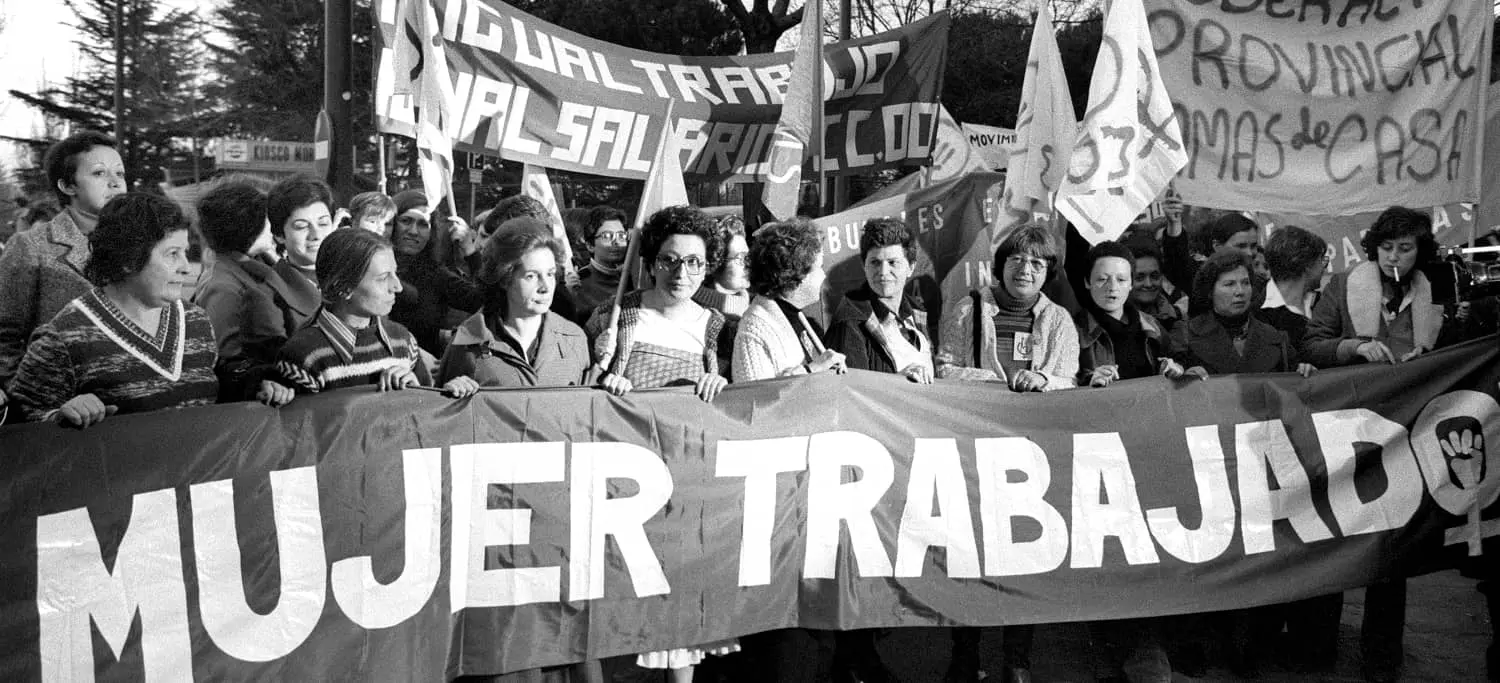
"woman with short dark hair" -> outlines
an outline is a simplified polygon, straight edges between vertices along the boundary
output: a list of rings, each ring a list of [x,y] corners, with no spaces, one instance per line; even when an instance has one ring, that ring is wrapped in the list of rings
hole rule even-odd
[[[15,235],[0,255],[0,353],[0,388],[11,381],[35,329],[51,320],[64,306],[93,289],[83,270],[91,255],[90,235],[95,228],[100,213],[109,200],[128,191],[124,165],[112,139],[98,132],[86,131],[69,136],[48,148],[44,161],[48,181],[63,209],[48,222],[37,224],[32,229]],[[0,390],[0,406],[5,402],[4,392]]]
[[[1191,371],[1197,367],[1209,375],[1297,371],[1305,377],[1315,371],[1311,365],[1299,362],[1298,354],[1285,333],[1258,319],[1252,306],[1253,292],[1253,261],[1247,254],[1233,250],[1223,250],[1211,257],[1199,268],[1194,284],[1193,297],[1209,311],[1191,318],[1173,332],[1174,357]]]
[[[1184,368],[1170,358],[1171,341],[1166,332],[1152,316],[1143,314],[1131,303],[1135,258],[1130,249],[1117,242],[1105,241],[1093,246],[1083,258],[1088,273],[1085,286],[1089,296],[1084,300],[1084,309],[1075,316],[1081,347],[1078,380],[1080,386],[1105,387],[1117,380],[1150,377],[1158,374],[1174,379],[1184,375]]]
[[[846,372],[845,355],[825,347],[821,339],[821,331],[814,327],[800,311],[818,300],[826,277],[823,268],[823,245],[820,231],[808,220],[800,218],[791,221],[767,223],[757,232],[749,253],[751,289],[755,295],[741,320],[735,341],[733,357],[733,379],[740,382],[827,371]]]
[[[289,177],[277,182],[267,191],[266,211],[272,237],[282,256],[272,268],[284,284],[281,306],[288,322],[287,331],[289,335],[307,324],[317,311],[321,299],[316,271],[316,258],[322,244],[335,230],[332,213],[334,207],[331,189],[320,179],[305,174]]]
[[[188,271],[188,222],[177,205],[160,196],[130,192],[107,202],[90,237],[91,254],[83,272],[96,288],[70,302],[48,323],[39,328],[19,366],[9,390],[26,420],[54,420],[82,428],[93,424],[116,412],[142,412],[214,403],[219,389],[213,370],[216,358],[214,334],[207,316],[199,308],[182,302]]]
[[[915,236],[902,220],[891,218],[876,218],[868,220],[861,231],[859,247],[866,280],[860,287],[847,293],[835,308],[827,336],[827,347],[845,354],[848,368],[900,374],[914,382],[926,384],[933,381],[933,346],[929,335],[927,316],[918,299],[905,290],[916,260]]]
[[[483,247],[479,279],[485,291],[485,306],[459,326],[443,357],[439,373],[440,382],[467,375],[483,386],[508,387],[534,387],[588,385],[592,383],[592,361],[588,342],[582,328],[550,310],[559,286],[564,250],[545,224],[531,218],[515,218],[496,228]]]

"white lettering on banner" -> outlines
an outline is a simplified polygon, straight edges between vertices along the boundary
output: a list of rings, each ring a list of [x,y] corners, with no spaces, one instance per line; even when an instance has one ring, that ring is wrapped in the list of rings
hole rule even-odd
[[[386,628],[397,625],[417,614],[429,601],[439,581],[442,565],[441,531],[442,523],[442,450],[436,448],[403,450],[402,463],[406,511],[404,522],[402,574],[389,584],[382,584],[376,579],[371,556],[356,556],[334,562],[331,571],[332,592],[339,607],[355,623],[366,629]]]
[[[234,482],[228,479],[190,486],[194,554],[198,574],[199,602],[204,629],[219,649],[238,659],[257,662],[271,661],[288,655],[311,634],[321,617],[326,597],[327,565],[315,467],[308,466],[269,473],[280,582],[278,602],[269,614],[260,614],[250,607],[244,581],[234,506]]]
[[[881,540],[873,518],[873,511],[894,481],[894,464],[886,447],[870,436],[858,432],[836,431],[814,434],[809,441],[806,546],[803,571],[804,578],[835,578],[842,527],[848,529],[857,574],[862,577],[892,577],[891,560]],[[861,478],[850,482],[842,481],[846,468],[858,468]]]
[[[1467,543],[1470,556],[1481,554],[1484,537],[1496,534],[1499,523],[1481,520],[1481,513],[1500,496],[1500,474],[1496,474],[1497,464],[1488,458],[1500,442],[1500,406],[1492,396],[1481,392],[1462,390],[1438,396],[1425,406],[1413,425],[1410,441],[1429,492],[1445,511],[1465,518],[1464,525],[1446,530],[1446,543]]]
[[[559,601],[561,597],[561,569],[555,566],[537,567],[490,568],[485,565],[489,548],[523,546],[530,543],[532,510],[525,508],[491,508],[490,497],[491,485],[511,487],[516,485],[564,481],[565,444],[561,442],[535,442],[531,443],[492,443],[457,445],[451,447],[453,530],[450,553],[450,607],[453,612],[472,607],[496,607]]]
[[[520,113],[520,115],[508,115],[505,127],[505,132],[503,140],[503,149],[526,154],[540,154],[540,142],[522,137],[521,127],[531,92],[528,88],[517,88],[510,111]]]
[[[586,600],[604,597],[605,569],[610,563],[606,557],[606,537],[613,537],[622,563],[632,580],[636,598],[671,592],[660,562],[645,533],[644,526],[669,500],[673,490],[672,475],[659,455],[640,446],[627,443],[573,443],[572,448],[569,600]],[[634,496],[622,497],[609,481],[618,479],[632,480],[639,488]]]
[[[557,73],[556,61],[551,45],[551,38],[546,34],[539,31],[535,34],[536,48],[533,50],[527,36],[527,32],[523,23],[519,18],[512,17],[511,21],[513,34],[516,42],[516,47],[514,56],[516,63],[526,67],[539,69],[551,73]]]
[[[636,59],[632,59],[631,64],[642,70],[649,80],[656,96],[666,98],[671,96],[665,85],[662,75],[668,67],[664,64]]]
[[[456,37],[465,44],[499,54],[503,54],[505,45],[501,27],[503,18],[497,10],[481,2],[466,3],[467,11],[463,13],[463,32]],[[444,27],[445,38],[452,40],[456,38],[450,34],[448,27],[454,23],[454,18],[459,14],[451,2],[445,13]],[[396,1],[382,4],[396,5]]]
[[[956,439],[920,439],[915,440],[905,501],[898,530],[895,577],[916,577],[922,575],[929,547],[944,547],[947,576],[955,578],[979,578],[981,571],[967,485],[962,471]],[[933,512],[934,502],[939,512]]]
[[[1068,550],[1068,529],[1065,521],[1057,509],[1043,498],[1050,485],[1051,473],[1046,455],[1036,443],[1021,437],[977,438],[974,443],[980,495],[981,525],[984,541],[984,572],[986,576],[1010,576],[1042,573],[1056,569],[1062,565]],[[1016,540],[1013,525],[1016,519],[1032,520],[1040,525],[1040,534],[1032,540]],[[1009,480],[1011,472],[1025,477],[1016,483]]]
[[[1127,562],[1132,565],[1158,563],[1159,559],[1147,525],[1136,488],[1136,481],[1123,444],[1118,433],[1075,434],[1073,438],[1072,545],[1071,567],[1095,568],[1103,566],[1104,541],[1107,536],[1115,536],[1120,542]]]
[[[1328,500],[1343,536],[1350,536],[1401,528],[1412,518],[1421,503],[1423,491],[1421,472],[1410,447],[1407,431],[1403,426],[1366,409],[1349,409],[1318,413],[1312,417],[1328,473]],[[1380,462],[1386,481],[1385,491],[1372,501],[1363,501],[1355,483],[1356,461],[1360,446],[1380,448]]]
[[[1202,563],[1221,556],[1233,541],[1236,514],[1225,464],[1224,451],[1219,439],[1217,425],[1205,425],[1185,428],[1186,443],[1193,468],[1201,520],[1197,529],[1189,530],[1181,523],[1181,515],[1175,505],[1146,511],[1147,522],[1157,543],[1170,554],[1186,562]]]
[[[1286,518],[1302,542],[1313,542],[1332,538],[1332,534],[1313,506],[1308,476],[1293,447],[1281,419],[1235,425],[1236,456],[1241,512],[1241,533],[1246,555],[1275,551],[1273,521]],[[1275,478],[1276,489],[1272,489],[1268,480],[1268,470]]]
[[[37,569],[37,612],[39,619],[39,649],[42,681],[95,681],[92,631],[95,627],[117,661],[122,656],[137,613],[140,618],[140,642],[145,678],[150,681],[193,681],[192,652],[175,490],[165,489],[132,496],[132,510],[116,552],[112,570],[106,567],[88,509],[81,507],[36,518]]]
[[[717,448],[715,477],[744,477],[744,505],[738,577],[738,586],[769,585],[771,569],[771,544],[776,517],[778,474],[806,471],[809,436],[740,441],[719,441]]]

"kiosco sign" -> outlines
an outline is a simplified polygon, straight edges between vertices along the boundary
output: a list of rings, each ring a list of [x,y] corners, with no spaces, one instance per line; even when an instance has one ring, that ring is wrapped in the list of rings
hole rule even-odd
[[[234,170],[276,172],[313,172],[316,149],[312,143],[285,141],[266,141],[220,140],[217,144],[216,161],[220,167]]]

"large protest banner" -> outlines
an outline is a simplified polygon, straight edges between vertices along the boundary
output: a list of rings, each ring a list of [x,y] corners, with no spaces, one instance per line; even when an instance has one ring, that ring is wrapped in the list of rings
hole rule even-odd
[[[1391,205],[1429,207],[1479,199],[1479,165],[1493,16],[1490,3],[1459,0],[1382,3],[1352,0],[1311,3],[1207,2],[1200,0],[1144,0],[1160,67],[1186,142],[1190,160],[1175,182],[1186,203],[1217,208],[1342,215],[1379,210]]]
[[[1500,469],[1487,459],[1500,437],[1500,338],[1490,337],[1399,365],[1327,370],[1306,381],[1295,374],[1215,377],[1205,381],[1131,380],[1106,389],[1019,395],[990,383],[912,384],[897,376],[856,372],[732,386],[711,405],[678,388],[618,396],[592,389],[501,390],[457,402],[430,392],[351,391],[299,399],[280,411],[248,403],[114,418],[82,432],[45,424],[0,429],[0,474],[9,485],[0,503],[0,679],[297,680],[434,680],[681,646],[788,626],[834,629],[945,625],[990,625],[1107,619],[1238,608],[1324,594],[1386,578],[1435,570],[1482,551],[1500,524],[1483,513],[1500,491]]]
[[[1330,249],[1329,273],[1345,272],[1368,259],[1361,245],[1362,237],[1379,215],[1379,211],[1361,213],[1347,216],[1307,215],[1273,211],[1254,212],[1255,219],[1268,234],[1282,227],[1292,225],[1312,231],[1327,241]],[[1434,237],[1440,245],[1467,245],[1476,224],[1478,208],[1473,204],[1461,203],[1433,207],[1427,212],[1432,216]]]
[[[644,178],[664,127],[667,100],[676,100],[672,130],[683,153],[682,166],[691,180],[746,180],[766,174],[772,138],[791,71],[793,52],[727,57],[690,57],[644,52],[592,39],[540,20],[499,0],[429,0],[437,11],[453,87],[452,111],[459,117],[453,148],[553,168],[635,179]],[[931,155],[944,69],[949,21],[946,11],[888,32],[829,45],[824,48],[825,170],[831,174],[861,173],[895,166],[923,165]],[[393,58],[396,0],[375,0],[375,103],[378,130],[411,136],[413,115],[409,98],[393,96]]]
[[[1478,233],[1482,235],[1492,232],[1500,232],[1500,82],[1490,84],[1487,99],[1487,118],[1481,190],[1481,198],[1476,217]]]

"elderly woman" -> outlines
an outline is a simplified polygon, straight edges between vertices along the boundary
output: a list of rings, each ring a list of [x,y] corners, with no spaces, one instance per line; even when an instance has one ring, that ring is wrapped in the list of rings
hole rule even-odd
[[[476,282],[442,265],[437,244],[444,236],[434,239],[431,221],[432,210],[424,193],[410,189],[395,196],[396,216],[392,236],[403,290],[390,314],[390,320],[408,326],[421,348],[440,357],[445,345],[443,331],[449,327],[448,316],[450,309],[471,313],[479,310],[484,302],[483,294]],[[462,224],[461,219],[449,218],[448,222]]]
[[[441,362],[440,382],[467,375],[481,386],[521,387],[587,385],[592,383],[592,362],[586,335],[578,326],[550,310],[558,287],[564,250],[545,224],[530,218],[516,218],[499,227],[485,243],[479,280],[485,288],[485,306],[459,327]]]
[[[97,288],[71,301],[49,322],[38,329],[9,389],[25,420],[52,420],[85,428],[116,412],[134,413],[214,403],[219,388],[214,373],[216,343],[208,317],[199,309],[181,301],[188,272],[188,222],[175,203],[155,195],[132,193],[115,197],[104,206],[88,239],[91,253],[83,272]]]
[[[90,258],[90,238],[102,209],[109,200],[127,191],[124,165],[112,139],[96,132],[83,132],[69,136],[48,149],[44,161],[49,183],[63,209],[48,223],[36,224],[32,229],[15,235],[0,257],[0,335],[0,389],[12,380],[34,330],[52,319],[63,307],[92,289],[83,271]],[[5,402],[4,391],[0,391],[0,406]]]
[[[316,265],[324,303],[310,324],[293,335],[278,353],[277,371],[280,381],[300,393],[312,393],[373,384],[383,392],[427,383],[428,379],[414,336],[401,325],[386,319],[402,287],[390,242],[366,230],[351,229],[335,231],[320,249]],[[444,392],[454,396],[470,396],[479,386],[470,378],[458,377],[443,385]]]
[[[970,295],[955,302],[944,317],[940,347],[936,358],[938,377],[972,380],[1000,380],[1017,392],[1062,390],[1075,386],[1079,354],[1077,330],[1069,313],[1042,293],[1042,286],[1054,277],[1059,264],[1057,240],[1043,225],[1029,224],[1016,228],[996,249],[993,270],[997,285],[972,291]]]
[[[859,247],[866,279],[864,285],[847,293],[835,308],[826,338],[828,347],[845,355],[847,367],[887,373],[898,373],[917,383],[931,383],[933,379],[933,345],[929,338],[927,316],[917,299],[905,290],[915,259],[915,236],[900,219],[876,218],[867,221],[861,232]]]
[[[1083,260],[1088,273],[1085,286],[1089,296],[1084,303],[1084,309],[1075,316],[1081,346],[1078,379],[1080,385],[1104,387],[1117,380],[1147,377],[1158,374],[1174,379],[1184,375],[1184,368],[1169,357],[1170,339],[1155,318],[1141,313],[1132,303],[1135,257],[1130,249],[1117,242],[1107,241],[1091,247]]]
[[[819,299],[826,276],[823,270],[823,246],[819,230],[809,221],[800,218],[791,221],[770,223],[758,230],[749,253],[751,290],[756,294],[741,320],[736,336],[732,361],[734,381],[741,382],[826,371],[846,372],[845,355],[824,347],[820,333],[800,311]]]
[[[1195,277],[1193,292],[1195,306],[1209,311],[1190,318],[1173,332],[1174,357],[1196,374],[1206,375],[1297,371],[1305,377],[1314,371],[1313,366],[1298,362],[1298,355],[1285,333],[1256,317],[1252,308],[1254,267],[1251,257],[1237,250],[1221,250],[1203,263]]]

